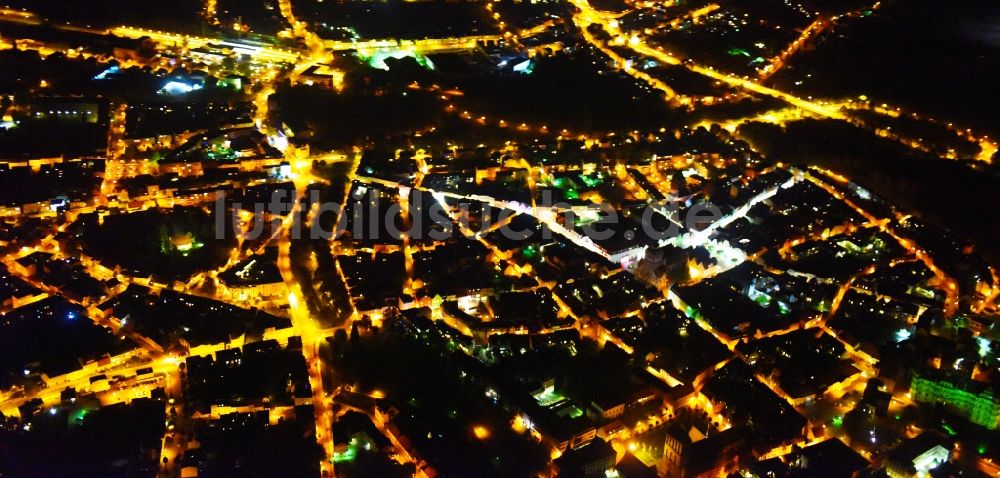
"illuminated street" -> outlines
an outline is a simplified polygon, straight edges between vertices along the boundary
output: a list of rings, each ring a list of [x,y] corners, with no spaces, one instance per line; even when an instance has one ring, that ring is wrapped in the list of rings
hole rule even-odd
[[[728,478],[1000,476],[1000,331],[1000,221],[994,211],[1000,184],[995,78],[1000,72],[996,6],[970,0],[788,1],[775,2],[604,0],[454,2],[450,1],[210,0],[43,2],[12,0],[0,14],[0,345],[0,477],[439,477]]]

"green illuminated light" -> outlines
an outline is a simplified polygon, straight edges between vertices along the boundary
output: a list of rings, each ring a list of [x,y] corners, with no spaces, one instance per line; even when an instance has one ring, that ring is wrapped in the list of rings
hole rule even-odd
[[[534,245],[530,245],[523,248],[521,252],[524,257],[531,259],[537,256],[538,252]]]
[[[534,395],[535,400],[540,406],[545,407],[552,405],[565,400],[565,397],[555,391],[554,387],[549,386],[544,388],[541,392]]]
[[[583,183],[587,186],[592,188],[598,186],[603,183],[603,179],[601,173],[596,173],[592,175],[588,175],[580,174],[579,177]]]
[[[791,309],[784,303],[779,301],[778,304],[779,311],[782,315],[786,315],[790,313]]]
[[[952,406],[971,422],[985,427],[991,430],[996,430],[1000,421],[1000,400],[989,390],[978,391],[965,389],[964,386],[954,384],[947,377],[939,378],[916,375],[913,379],[910,389],[914,400],[923,403],[935,403],[940,402]],[[950,434],[955,433],[945,424],[944,429]]]
[[[356,458],[357,454],[357,446],[353,443],[348,446],[347,450],[342,453],[334,452],[332,459],[333,463],[338,463],[352,461]]]

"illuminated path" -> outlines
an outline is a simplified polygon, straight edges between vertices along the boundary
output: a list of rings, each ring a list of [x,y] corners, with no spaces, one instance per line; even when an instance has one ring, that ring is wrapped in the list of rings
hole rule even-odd
[[[379,39],[350,41],[342,40],[338,41],[325,39],[324,44],[329,51],[346,51],[355,50],[367,52],[378,51],[407,50],[417,52],[441,52],[466,50],[478,48],[481,42],[495,42],[504,39],[499,35],[479,35],[473,36],[446,38],[413,40]]]
[[[464,195],[451,192],[433,190],[421,187],[411,188],[427,192],[440,202],[445,202],[445,198],[473,201],[487,204],[498,209],[507,209],[517,213],[529,215],[550,228],[553,232],[562,236],[579,246],[603,257],[608,258],[608,253],[599,247],[589,238],[573,230],[568,229],[558,222],[558,216],[567,210],[551,207],[530,206],[519,202],[500,200],[485,195]],[[389,180],[364,176],[354,176],[355,181],[370,184],[377,184],[391,188],[406,189],[410,187]]]
[[[389,39],[333,40],[323,40],[314,34],[305,30],[303,22],[295,20],[293,24],[295,33],[302,37],[311,50],[342,51],[350,51],[354,50],[370,52],[381,51],[406,50],[418,52],[440,52],[465,50],[478,48],[480,43],[500,41],[504,38],[499,35],[484,35],[460,37],[411,40]],[[196,36],[125,26],[108,29],[107,34],[134,39],[146,37],[165,45],[182,45],[192,49],[212,45],[230,48],[236,53],[247,54],[259,61],[279,63],[295,63],[308,52],[297,49],[263,46],[246,42],[221,38]]]
[[[654,88],[663,91],[667,99],[672,99],[676,98],[680,102],[685,103],[689,100],[678,98],[676,92],[668,85],[664,82],[644,72],[635,69],[631,67],[626,59],[609,48],[594,37],[592,33],[585,28],[581,28],[580,30],[586,41],[609,57],[628,74],[645,82]]]
[[[308,308],[305,297],[291,269],[290,253],[291,243],[291,225],[295,220],[284,223],[279,241],[279,251],[278,266],[289,293],[288,297],[289,311],[296,334],[302,338],[302,350],[307,366],[315,413],[315,430],[317,443],[323,448],[325,457],[320,464],[323,476],[332,476],[333,470],[332,410],[329,405],[329,400],[323,388],[321,359],[318,352],[321,341],[325,338],[317,321],[311,314]],[[288,217],[293,218],[300,214],[301,204],[305,194],[304,188],[298,188],[299,196]]]

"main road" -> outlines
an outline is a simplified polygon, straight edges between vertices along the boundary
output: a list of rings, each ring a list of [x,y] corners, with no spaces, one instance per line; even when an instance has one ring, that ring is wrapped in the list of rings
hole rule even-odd
[[[748,79],[719,72],[712,68],[695,64],[690,61],[685,61],[659,47],[653,47],[647,44],[643,38],[634,35],[626,39],[620,30],[614,17],[598,11],[586,0],[570,0],[579,11],[573,15],[573,21],[584,33],[590,25],[600,25],[611,38],[623,38],[625,46],[637,53],[666,64],[682,66],[694,72],[721,82],[731,86],[778,99],[822,117],[836,119],[846,119],[846,117],[835,108],[816,102],[800,98],[782,91],[767,87]],[[584,35],[597,48],[604,50],[606,45],[594,43],[599,41],[591,35]],[[645,81],[649,81],[633,69],[626,69],[626,72]],[[659,90],[664,88],[654,84]]]

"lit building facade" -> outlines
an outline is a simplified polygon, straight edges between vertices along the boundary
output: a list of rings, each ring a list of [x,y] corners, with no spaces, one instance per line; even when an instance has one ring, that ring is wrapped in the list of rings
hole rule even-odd
[[[965,385],[959,385],[962,381],[953,379],[934,370],[921,374],[916,374],[911,384],[911,390],[912,398],[919,402],[940,402],[950,405],[960,412],[972,422],[993,430],[997,429],[1000,418],[1000,401],[990,386],[976,382],[966,381]]]

